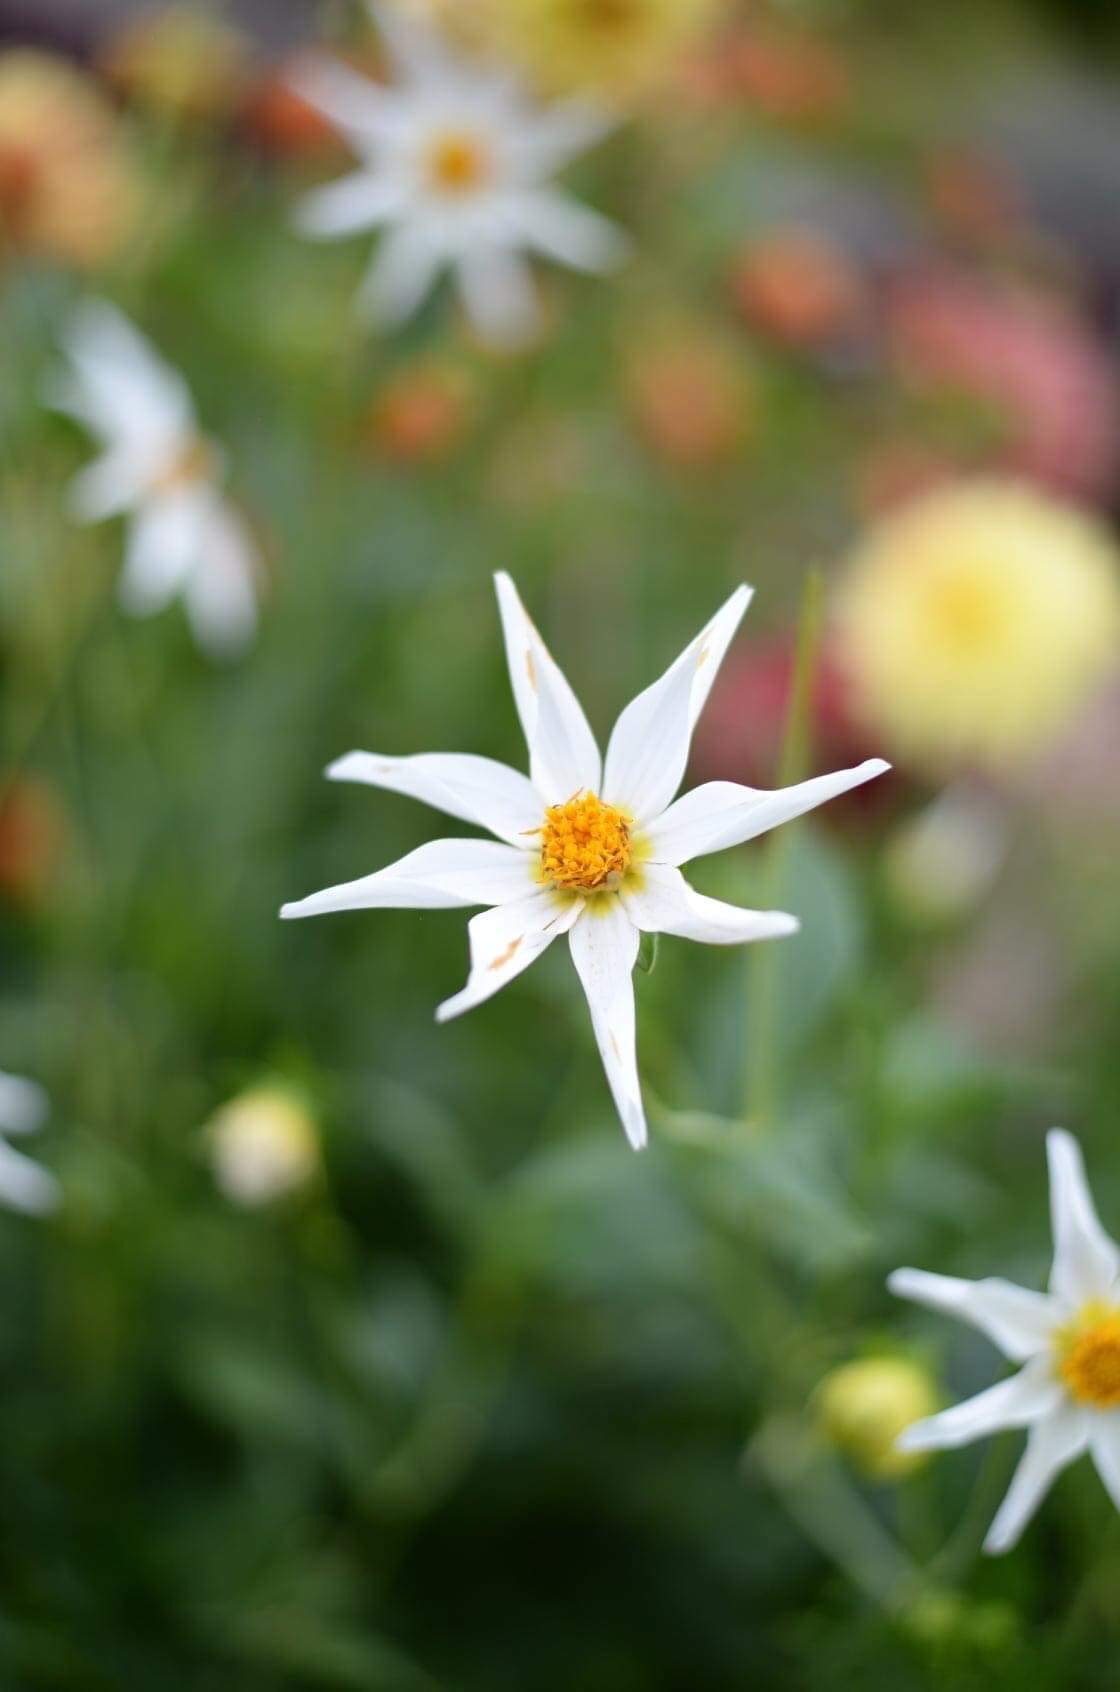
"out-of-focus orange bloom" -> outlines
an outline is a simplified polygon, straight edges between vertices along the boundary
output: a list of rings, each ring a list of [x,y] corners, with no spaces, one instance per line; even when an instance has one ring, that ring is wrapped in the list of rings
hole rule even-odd
[[[970,242],[987,246],[1016,233],[1022,227],[1022,208],[1016,186],[1007,173],[991,160],[959,148],[942,148],[930,154],[925,163],[925,188],[931,207],[948,230]]]
[[[732,281],[734,297],[742,316],[759,332],[787,346],[813,348],[840,339],[860,329],[867,316],[865,284],[857,266],[842,249],[824,235],[805,228],[779,229],[749,244],[736,259]]]
[[[205,7],[188,4],[175,4],[141,15],[115,35],[101,55],[101,67],[107,79],[127,97],[158,110],[191,119],[227,118],[237,108],[247,81],[252,50],[245,36]]]
[[[0,55],[0,246],[82,267],[95,267],[111,258],[134,227],[138,201],[137,183],[119,138],[116,117],[93,80],[62,59],[30,49],[16,49]]]
[[[429,361],[405,368],[389,380],[375,400],[370,418],[369,439],[376,452],[401,463],[424,463],[442,459],[460,442],[469,424],[474,406],[471,385],[463,370]]]
[[[270,68],[249,90],[242,111],[243,125],[250,138],[269,153],[297,159],[303,157],[317,158],[346,150],[338,132],[321,113],[299,96],[293,85],[300,66],[298,55]]]
[[[689,331],[676,338],[664,338],[631,358],[626,383],[629,405],[641,433],[653,452],[667,463],[685,469],[709,466],[727,461],[743,443],[751,429],[753,404],[749,383],[743,371],[736,366],[727,349],[711,337]]]
[[[65,841],[66,828],[63,808],[53,789],[46,781],[36,777],[0,777],[0,893],[16,904],[37,905],[46,894],[54,877]]]
[[[886,308],[888,333],[895,362],[903,379],[921,391],[966,395],[994,409],[1003,424],[1001,444],[985,460],[1024,475],[1062,492],[1100,501],[1115,487],[1120,436],[1120,404],[1107,350],[1073,311],[1052,302],[949,270],[935,270],[899,280],[889,293]]]

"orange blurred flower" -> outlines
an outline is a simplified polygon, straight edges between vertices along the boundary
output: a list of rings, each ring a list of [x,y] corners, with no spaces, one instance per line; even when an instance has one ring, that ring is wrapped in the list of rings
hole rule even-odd
[[[9,779],[0,778],[0,892],[14,903],[33,906],[44,898],[54,876],[65,842],[66,825],[62,806],[52,786],[40,777],[16,777]]]
[[[268,69],[249,89],[242,110],[243,125],[249,136],[267,152],[283,157],[316,159],[346,150],[336,129],[323,114],[300,96],[294,86],[307,61],[304,55],[298,54]]]
[[[631,357],[626,383],[628,403],[640,431],[654,454],[675,467],[687,469],[714,465],[728,460],[745,441],[751,426],[753,405],[749,382],[727,351],[714,337],[687,330],[680,335],[653,344]]]
[[[97,267],[118,251],[134,226],[138,202],[137,182],[119,138],[115,115],[92,79],[63,60],[39,51],[21,48],[0,54],[0,246],[82,267]]]
[[[385,384],[373,405],[368,438],[377,452],[400,463],[424,463],[444,458],[460,442],[470,422],[474,407],[471,386],[464,372],[447,364],[428,362],[403,368]]]
[[[738,309],[750,325],[770,339],[792,347],[816,347],[857,331],[866,319],[867,304],[864,280],[857,266],[841,248],[821,233],[804,228],[779,229],[749,244],[737,257],[732,280],[733,293]]]
[[[742,29],[719,43],[709,57],[708,86],[727,99],[745,101],[769,117],[787,123],[810,123],[831,119],[844,112],[850,97],[850,75],[845,61],[833,46],[807,33],[783,33],[771,30]]]

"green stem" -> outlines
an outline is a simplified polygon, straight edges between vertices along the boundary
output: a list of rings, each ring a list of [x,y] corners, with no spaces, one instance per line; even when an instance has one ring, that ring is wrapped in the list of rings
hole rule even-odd
[[[780,1092],[775,1034],[782,952],[777,944],[763,944],[752,949],[748,966],[747,1069],[744,1086],[745,1120],[756,1130],[771,1126],[777,1115]],[[822,634],[824,606],[824,578],[820,569],[811,569],[806,576],[801,603],[791,688],[778,770],[778,787],[793,785],[807,776],[812,756],[812,695]],[[776,832],[769,845],[763,879],[764,903],[773,909],[780,901],[792,835],[791,824]]]

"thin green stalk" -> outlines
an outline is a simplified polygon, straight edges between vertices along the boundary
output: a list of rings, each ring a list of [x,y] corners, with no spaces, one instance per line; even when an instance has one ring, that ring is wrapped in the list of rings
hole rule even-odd
[[[775,1035],[782,950],[776,943],[753,947],[748,967],[747,1068],[744,1085],[744,1106],[747,1123],[756,1130],[773,1123],[778,1111],[780,1089]],[[812,698],[824,620],[824,578],[820,569],[811,569],[806,576],[799,616],[794,667],[778,772],[778,786],[791,786],[807,776],[812,758]],[[773,908],[780,903],[793,827],[789,825],[775,832],[769,845],[763,880],[765,904]]]

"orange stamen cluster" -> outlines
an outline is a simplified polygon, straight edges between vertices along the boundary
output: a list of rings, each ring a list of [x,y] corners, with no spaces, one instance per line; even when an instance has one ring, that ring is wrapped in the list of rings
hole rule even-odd
[[[605,803],[595,794],[582,791],[564,804],[549,807],[542,833],[541,866],[543,878],[558,888],[588,892],[600,890],[617,882],[630,866],[632,851],[629,823],[621,811]]]
[[[480,140],[470,134],[450,133],[437,137],[429,148],[426,161],[429,180],[436,189],[445,194],[467,194],[480,188],[492,174],[492,163],[488,150]]]
[[[1079,1402],[1101,1410],[1120,1408],[1120,1310],[1105,1306],[1090,1306],[1066,1333],[1059,1363],[1059,1373],[1070,1393]]]

